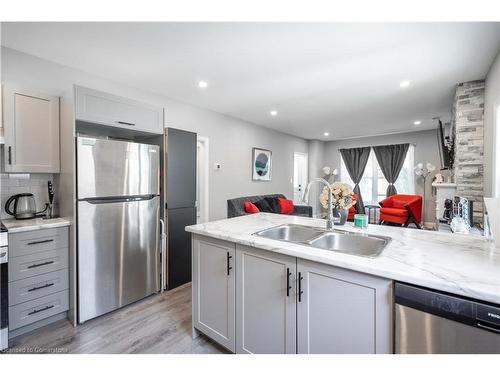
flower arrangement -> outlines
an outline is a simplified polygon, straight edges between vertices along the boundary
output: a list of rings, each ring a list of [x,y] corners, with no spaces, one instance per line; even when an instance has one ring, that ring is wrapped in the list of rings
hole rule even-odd
[[[331,184],[333,196],[332,207],[335,209],[343,209],[347,210],[356,204],[356,202],[353,198],[353,191],[350,185],[340,182],[335,182]],[[320,202],[324,208],[328,208],[329,193],[328,189],[325,185],[319,197]]]

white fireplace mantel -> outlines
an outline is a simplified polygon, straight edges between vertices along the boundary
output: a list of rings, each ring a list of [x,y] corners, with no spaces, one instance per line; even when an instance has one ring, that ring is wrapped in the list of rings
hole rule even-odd
[[[436,188],[436,219],[438,220],[442,219],[444,210],[444,203],[446,199],[453,199],[456,194],[457,185],[454,183],[442,182],[444,183],[432,183],[432,187]]]

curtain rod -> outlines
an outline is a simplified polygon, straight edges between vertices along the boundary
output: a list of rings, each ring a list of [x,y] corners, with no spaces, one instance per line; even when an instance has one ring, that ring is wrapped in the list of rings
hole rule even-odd
[[[369,147],[371,148],[381,146],[387,146],[385,145],[369,145],[367,146],[361,146],[345,148],[338,148],[338,150],[343,149],[348,149],[364,147]],[[410,145],[417,146],[417,143],[415,142],[404,142],[407,143]],[[392,145],[403,144],[405,143],[394,143],[396,144],[392,144]]]

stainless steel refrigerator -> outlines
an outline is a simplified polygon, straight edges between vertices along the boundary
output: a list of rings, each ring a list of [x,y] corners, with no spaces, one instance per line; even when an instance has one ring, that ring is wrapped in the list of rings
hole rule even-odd
[[[164,289],[172,289],[191,281],[191,234],[185,231],[185,227],[196,223],[196,174],[197,152],[197,137],[196,133],[166,127],[164,143],[165,157],[164,163],[165,167],[164,181],[165,191],[165,219],[167,236],[166,237],[166,253]]]
[[[106,313],[160,291],[160,224],[159,170],[160,150],[158,146],[131,142],[83,137],[77,137],[77,185],[78,289],[78,319],[80,323]]]

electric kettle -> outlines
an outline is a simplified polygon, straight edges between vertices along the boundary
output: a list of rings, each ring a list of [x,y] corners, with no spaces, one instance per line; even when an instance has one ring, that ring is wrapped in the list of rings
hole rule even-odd
[[[21,194],[17,194],[12,196],[6,201],[5,206],[5,212],[8,214],[13,216],[17,219],[30,219],[35,217],[39,214],[45,211],[45,209],[37,213],[36,208],[35,200],[33,194],[29,193],[23,193]],[[10,208],[13,204],[13,210]]]

